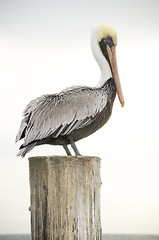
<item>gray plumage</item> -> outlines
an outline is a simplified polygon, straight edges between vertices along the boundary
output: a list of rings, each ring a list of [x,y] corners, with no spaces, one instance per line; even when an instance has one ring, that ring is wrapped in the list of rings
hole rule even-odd
[[[21,155],[23,157],[37,145],[45,144],[60,145],[64,146],[70,144],[70,138],[72,135],[73,141],[76,141],[91,134],[97,130],[100,126],[104,124],[103,122],[98,123],[98,119],[101,113],[106,114],[102,111],[108,107],[111,109],[115,96],[115,86],[112,78],[101,88],[79,87],[75,87],[69,88],[58,94],[50,95],[44,95],[35,99],[29,103],[24,111],[22,120],[21,125],[16,137],[16,142],[24,138],[24,142],[21,146],[18,155]],[[88,126],[93,126],[95,121],[97,124],[96,128],[88,130],[85,132]],[[109,118],[112,110],[110,110],[106,117]]]

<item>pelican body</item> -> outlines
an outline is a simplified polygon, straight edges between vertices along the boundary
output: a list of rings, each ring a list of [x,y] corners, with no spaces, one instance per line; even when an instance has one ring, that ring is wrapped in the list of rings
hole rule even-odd
[[[45,95],[35,99],[29,103],[24,111],[21,125],[16,137],[16,141],[24,139],[23,143],[20,147],[18,155],[23,157],[36,146],[44,144],[58,145],[62,145],[68,155],[72,155],[67,145],[71,144],[76,156],[80,154],[75,144],[75,142],[90,135],[98,130],[107,122],[111,115],[114,101],[117,92],[121,105],[124,106],[124,99],[121,88],[117,67],[115,50],[117,43],[117,35],[113,28],[107,25],[100,25],[94,28],[92,32],[91,43],[93,54],[101,70],[101,77],[97,86],[93,87],[81,86],[68,88],[57,94]]]

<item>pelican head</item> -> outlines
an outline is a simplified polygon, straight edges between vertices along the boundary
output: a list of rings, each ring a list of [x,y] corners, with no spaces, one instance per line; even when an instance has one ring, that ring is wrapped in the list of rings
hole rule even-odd
[[[121,87],[118,71],[116,59],[116,51],[117,39],[117,35],[115,31],[111,26],[107,25],[100,25],[93,28],[91,39],[91,43],[92,49],[94,56],[98,63],[101,70],[101,78],[99,82],[98,86],[102,86],[107,80],[113,77],[116,87],[117,94],[122,107],[124,106],[124,99]]]

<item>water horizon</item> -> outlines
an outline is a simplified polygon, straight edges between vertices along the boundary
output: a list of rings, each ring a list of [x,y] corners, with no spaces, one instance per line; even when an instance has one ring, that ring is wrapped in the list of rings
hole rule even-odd
[[[102,237],[103,240],[159,240],[159,234],[103,234]],[[0,234],[0,240],[31,240],[31,234]]]

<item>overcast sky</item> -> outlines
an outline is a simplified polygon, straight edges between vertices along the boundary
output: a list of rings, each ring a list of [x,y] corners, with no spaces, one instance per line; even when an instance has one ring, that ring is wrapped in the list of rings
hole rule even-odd
[[[119,72],[125,100],[125,106],[122,110],[117,97],[115,102],[111,119],[101,130],[89,137],[78,142],[79,151],[84,155],[96,155],[102,159],[101,172],[102,177],[101,200],[102,229],[104,233],[146,233],[159,234],[159,149],[158,145],[159,135],[158,93],[159,85],[158,63],[159,49],[159,2],[154,0],[140,1],[127,1],[85,0],[75,1],[71,0],[47,1],[0,0],[0,93],[0,109],[1,113],[0,136],[0,187],[1,191],[0,206],[0,233],[30,233],[30,215],[28,208],[30,203],[29,194],[29,180],[28,157],[39,155],[61,155],[65,154],[63,147],[47,146],[37,147],[23,159],[16,157],[19,145],[14,143],[15,137],[21,121],[21,114],[27,104],[33,99],[43,94],[54,93],[73,85],[86,85],[95,86],[99,80],[100,72],[91,52],[90,43],[90,30],[93,24],[108,23],[116,29],[118,35],[117,58]]]

